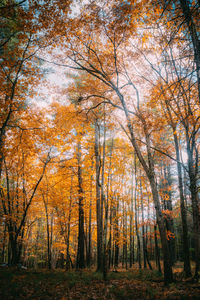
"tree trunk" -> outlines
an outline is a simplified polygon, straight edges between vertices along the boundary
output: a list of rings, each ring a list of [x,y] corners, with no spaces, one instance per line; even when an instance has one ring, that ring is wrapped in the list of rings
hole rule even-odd
[[[130,268],[131,268],[134,262],[134,242],[133,225],[133,186],[134,174],[134,170],[132,166],[131,182],[131,200],[130,217],[130,251],[129,264]]]
[[[146,261],[146,252],[147,254],[146,247],[145,237],[144,224],[144,215],[143,200],[142,186],[141,179],[141,172],[140,175],[140,198],[141,206],[142,222],[142,237],[143,253],[143,258],[144,268],[146,269],[147,266]]]
[[[99,144],[99,127],[98,120],[96,120],[95,123],[95,149],[96,169],[96,209],[97,229],[97,271],[102,271],[102,248],[103,244],[102,235],[102,222],[101,207],[101,203],[100,184],[100,163]]]
[[[175,261],[175,244],[174,227],[174,223],[172,215],[172,204],[171,193],[170,188],[172,185],[170,170],[170,166],[165,166],[167,165],[163,164],[163,168],[161,166],[161,173],[163,169],[163,174],[161,174],[160,187],[162,192],[162,196],[163,210],[168,211],[165,215],[165,221],[166,227],[168,234],[168,240],[170,255],[170,256],[171,263],[172,267]]]
[[[193,147],[190,148],[189,143],[187,140],[188,163],[188,167],[190,183],[191,200],[192,204],[193,224],[194,243],[195,251],[195,273],[194,277],[197,281],[199,277],[198,271],[199,273],[200,261],[200,248],[199,244],[200,240],[200,217],[199,215],[200,207],[198,199],[197,178],[198,166],[198,158],[196,158],[196,162],[197,164],[194,164],[193,153]]]
[[[199,104],[200,102],[200,42],[198,32],[195,24],[193,19],[192,12],[190,8],[190,1],[186,0],[179,0],[182,11],[187,25],[192,42],[193,46],[194,54],[194,59],[196,66],[197,80],[198,86]]]
[[[118,215],[119,207],[119,203],[118,199],[116,199],[117,203],[115,203],[115,206],[113,210],[114,214],[114,267],[116,268],[118,267],[119,257],[119,228]]]
[[[148,265],[150,270],[152,270],[152,268],[149,258],[147,248],[147,239],[145,235],[145,230],[144,219],[144,215],[143,200],[143,196],[142,189],[141,178],[140,180],[141,200],[141,204],[142,220],[142,232],[143,248],[143,252],[144,268],[148,267],[147,266],[148,263]]]
[[[51,250],[50,237],[49,222],[48,204],[48,199],[46,202],[45,197],[43,193],[43,201],[45,209],[46,219],[46,224],[47,240],[47,250],[48,264],[48,268],[50,269],[52,268],[51,261]]]
[[[70,250],[69,252],[70,246],[70,238],[71,224],[71,220],[72,204],[72,200],[73,184],[73,174],[71,174],[71,178],[70,191],[69,208],[69,212],[67,224],[67,228],[66,245],[66,267],[65,265],[66,270],[69,270],[70,268],[70,262],[72,266],[72,264],[70,254]]]
[[[156,216],[160,234],[162,249],[163,254],[164,274],[164,279],[167,284],[173,281],[173,277],[171,265],[170,256],[167,238],[166,234],[166,230],[165,225],[160,206],[158,193],[157,188],[155,181],[154,175],[152,174],[149,178],[155,206],[156,212]]]
[[[147,125],[142,115],[139,111],[139,107],[138,109],[140,121],[142,122],[144,132],[146,141],[146,147],[148,163],[146,162],[140,149],[138,145],[130,118],[126,103],[123,96],[118,89],[114,88],[120,100],[123,107],[127,122],[128,130],[130,135],[129,137],[133,147],[142,166],[148,178],[150,184],[155,208],[156,212],[157,221],[160,233],[162,249],[163,254],[164,266],[164,280],[166,284],[173,282],[173,277],[172,268],[170,262],[170,257],[168,243],[166,234],[166,230],[163,216],[161,210],[158,191],[156,183],[156,178],[154,168],[154,162],[151,148],[150,135],[148,131]]]
[[[89,212],[89,216],[88,233],[88,241],[87,258],[87,266],[90,267],[91,265],[91,253],[92,243],[91,245],[92,239],[92,234],[91,230],[92,220],[92,187],[93,177],[91,174],[90,178],[91,182],[90,187],[90,195]],[[93,164],[92,162],[91,170],[92,172]]]
[[[178,184],[180,200],[181,217],[182,225],[182,237],[183,245],[184,265],[184,269],[186,277],[190,277],[191,275],[190,256],[189,251],[188,232],[187,215],[185,206],[185,202],[183,185],[183,181],[182,168],[180,159],[180,152],[178,138],[176,131],[176,124],[174,124],[173,119],[168,101],[165,101],[165,104],[168,115],[170,120],[170,124],[173,131],[173,135],[176,154],[176,160],[178,176]]]
[[[81,149],[80,140],[78,143],[77,155],[78,165],[78,183],[79,203],[79,216],[78,235],[78,244],[77,259],[76,268],[78,269],[80,268],[81,269],[85,267],[84,248],[84,218],[83,201],[83,197],[82,178],[81,159]]]
[[[134,160],[135,176],[135,198],[134,196],[135,204],[135,228],[137,239],[137,258],[139,266],[140,270],[141,268],[141,249],[139,233],[138,228],[138,216],[137,199],[137,189],[138,183],[136,171],[137,170],[136,167],[136,155],[134,155]]]
[[[159,272],[162,273],[160,262],[160,252],[158,244],[157,235],[157,231],[156,233],[157,227],[157,225],[155,225],[154,228],[154,232],[155,248],[155,252],[156,262],[158,269]]]

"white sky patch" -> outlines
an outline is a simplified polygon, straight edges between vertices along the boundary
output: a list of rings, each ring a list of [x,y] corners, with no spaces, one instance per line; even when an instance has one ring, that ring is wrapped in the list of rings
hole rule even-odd
[[[66,90],[71,81],[71,80],[66,74],[68,70],[66,68],[58,66],[53,65],[47,62],[45,62],[42,66],[43,70],[47,70],[43,80],[42,79],[40,83],[36,88],[36,94],[34,98],[31,102],[34,105],[41,109],[48,108],[51,104],[52,102],[57,101],[65,103],[68,99],[67,91]]]
[[[186,151],[182,150],[181,153],[181,158],[183,163],[186,164],[188,159],[188,156]]]

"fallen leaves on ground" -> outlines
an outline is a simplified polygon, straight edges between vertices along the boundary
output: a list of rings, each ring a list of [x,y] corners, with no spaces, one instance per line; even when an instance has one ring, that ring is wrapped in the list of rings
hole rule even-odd
[[[114,299],[125,300],[134,299],[200,299],[200,284],[185,281],[173,283],[166,287],[163,282],[145,278],[135,279],[137,276],[137,272],[120,272],[116,274],[109,273],[109,279],[106,281],[100,278],[101,274],[89,271],[85,272],[69,272],[69,273],[61,271],[40,271],[36,272],[30,271],[22,271],[24,272],[5,270],[0,270],[0,278],[1,282],[0,293],[0,299],[4,300],[15,299],[46,299],[77,300]],[[143,276],[142,272],[138,273],[138,275]]]

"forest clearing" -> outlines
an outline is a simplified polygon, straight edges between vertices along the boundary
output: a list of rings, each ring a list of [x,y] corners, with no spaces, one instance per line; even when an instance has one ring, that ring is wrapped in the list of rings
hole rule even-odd
[[[200,264],[200,36],[200,5],[198,0],[21,0],[0,0],[0,258],[1,298],[6,299],[196,299],[200,298],[199,280]]]

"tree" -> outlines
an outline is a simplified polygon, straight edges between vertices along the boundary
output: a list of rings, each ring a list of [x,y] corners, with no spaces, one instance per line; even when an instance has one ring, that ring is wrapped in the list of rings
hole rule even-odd
[[[128,80],[126,84],[130,85],[135,90],[136,88],[130,78],[124,65],[121,65],[120,60],[119,47],[122,47],[125,40],[125,26],[124,22],[123,33],[119,28],[119,22],[121,22],[120,15],[117,20],[108,19],[105,17],[101,18],[96,13],[95,18],[96,18],[95,22],[87,22],[84,29],[92,32],[91,29],[92,24],[96,24],[96,20],[99,20],[99,25],[97,29],[101,28],[101,36],[104,32],[104,37],[107,41],[108,46],[107,52],[103,52],[103,42],[97,31],[95,33],[97,41],[93,37],[93,41],[89,35],[88,42],[81,38],[80,33],[76,35],[78,45],[70,45],[69,54],[70,59],[75,63],[74,68],[76,69],[83,70],[96,77],[96,79],[104,83],[105,87],[106,87],[113,91],[118,100],[120,105],[114,103],[114,106],[118,106],[124,113],[126,119],[129,138],[139,160],[145,171],[151,186],[156,211],[156,215],[161,237],[163,254],[164,256],[164,273],[166,282],[170,282],[173,280],[169,257],[168,244],[166,234],[165,224],[160,205],[159,196],[157,188],[154,166],[154,162],[151,147],[150,134],[144,117],[139,107],[139,102],[136,108],[136,114],[143,127],[143,130],[146,144],[147,156],[147,162],[145,159],[139,147],[134,130],[128,105],[125,94],[124,94],[120,85],[120,81],[122,81],[122,74]],[[112,104],[112,102],[105,96],[105,102]],[[109,60],[109,67],[106,67],[105,62],[108,63]],[[103,56],[105,60],[101,60]]]
[[[14,145],[10,146],[10,153],[4,156],[2,174],[4,177],[1,189],[1,204],[4,215],[4,220],[9,237],[8,256],[8,264],[15,265],[20,263],[26,223],[27,215],[39,185],[43,178],[47,165],[51,161],[50,150],[42,157],[40,163],[36,164],[35,168],[40,176],[36,176],[34,168],[32,168],[33,175],[27,174],[27,168],[31,169],[31,165],[33,161],[39,159],[32,149],[28,156],[26,151],[30,144],[25,144],[30,138],[20,130],[16,140],[17,146]],[[31,139],[35,138],[32,135]],[[11,155],[12,159],[10,159]]]

